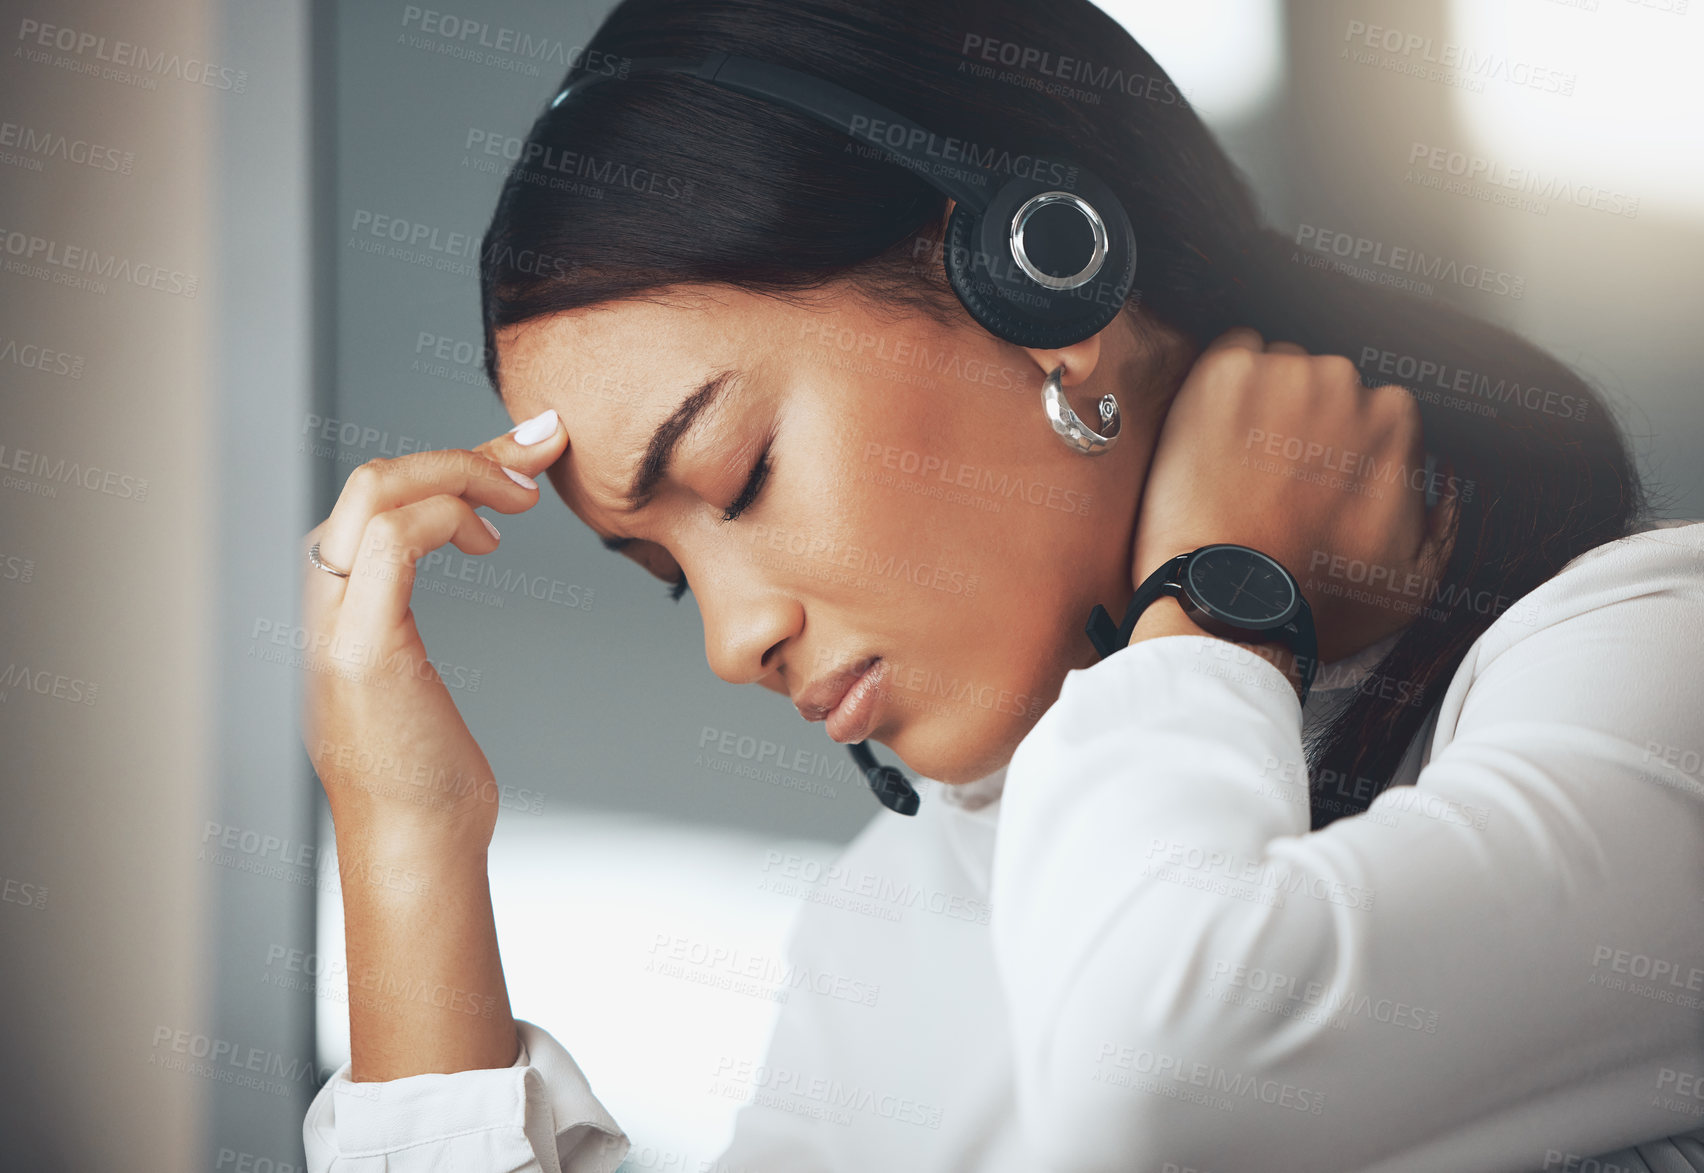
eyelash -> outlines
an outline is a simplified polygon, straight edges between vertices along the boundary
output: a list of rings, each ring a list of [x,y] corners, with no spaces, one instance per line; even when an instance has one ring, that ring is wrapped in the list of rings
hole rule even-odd
[[[770,458],[771,444],[766,443],[738,497],[725,511],[722,518],[723,522],[730,522],[736,519],[754,502],[761,491],[768,477],[771,466]]]
[[[747,481],[737,498],[724,512],[722,518],[724,522],[734,521],[754,503],[766,483],[772,467],[770,459],[771,445],[766,444],[749,475]],[[668,596],[677,603],[690,589],[684,570],[675,583],[668,588]]]

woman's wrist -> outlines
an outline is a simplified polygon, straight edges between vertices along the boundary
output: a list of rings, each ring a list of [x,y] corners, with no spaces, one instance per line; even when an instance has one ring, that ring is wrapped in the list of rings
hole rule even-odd
[[[413,1075],[511,1066],[519,1050],[497,945],[485,850],[477,841],[435,840],[381,833],[338,846],[344,910],[353,1081],[386,1081]]]
[[[1138,618],[1128,644],[1132,647],[1144,640],[1172,635],[1197,635],[1222,638],[1196,624],[1184,610],[1180,602],[1173,596],[1165,595],[1151,603]],[[1259,642],[1225,641],[1231,642],[1266,660],[1279,670],[1290,683],[1300,699],[1301,691],[1301,674],[1295,665],[1296,656],[1288,646],[1277,641]]]

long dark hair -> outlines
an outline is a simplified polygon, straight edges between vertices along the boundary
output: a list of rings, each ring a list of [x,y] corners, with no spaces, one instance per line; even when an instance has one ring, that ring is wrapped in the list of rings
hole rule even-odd
[[[1518,336],[1441,303],[1361,282],[1329,265],[1299,263],[1289,238],[1262,227],[1249,189],[1210,132],[1156,63],[1119,24],[1086,0],[622,0],[563,82],[589,72],[621,74],[625,60],[652,56],[697,58],[719,49],[805,70],[867,95],[944,136],[1075,159],[1114,188],[1137,228],[1140,260],[1131,307],[1201,345],[1236,324],[1358,362],[1366,382],[1408,385],[1421,408],[1427,444],[1462,485],[1453,553],[1424,604],[1362,687],[1307,745],[1313,827],[1362,810],[1388,782],[1469,646],[1503,609],[1587,549],[1630,532],[1644,519],[1645,495],[1621,434],[1599,396],[1566,366]],[[938,265],[919,265],[917,241],[936,239],[946,199],[910,174],[811,120],[689,78],[671,76],[600,83],[539,117],[504,185],[481,251],[481,287],[487,373],[496,386],[495,330],[531,318],[692,283],[718,283],[784,295],[843,280],[907,312],[955,313]]]

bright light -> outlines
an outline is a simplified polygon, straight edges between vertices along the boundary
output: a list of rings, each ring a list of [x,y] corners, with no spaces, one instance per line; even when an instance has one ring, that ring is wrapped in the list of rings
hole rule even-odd
[[[842,848],[813,841],[779,842],[771,838],[594,812],[534,816],[505,810],[490,852],[488,865],[504,970],[514,1014],[549,1030],[577,1061],[598,1097],[636,1144],[690,1157],[684,1168],[708,1167],[730,1140],[739,1103],[705,1094],[712,1072],[724,1057],[762,1059],[779,1005],[758,982],[728,983],[725,965],[693,965],[689,958],[706,950],[731,950],[745,964],[785,956],[786,935],[802,905],[799,900],[758,890],[766,852],[780,850],[817,858],[833,858]],[[347,1010],[339,980],[320,978],[319,1063],[335,1067],[348,1057]],[[318,954],[321,973],[342,975],[344,954],[340,896],[328,883],[319,896]],[[687,964],[667,964],[671,955],[688,957]]]
[[[1689,0],[1451,0],[1449,40],[1478,55],[1503,54],[1510,63],[1506,76],[1530,77],[1535,67],[1573,78],[1572,95],[1489,78],[1481,91],[1455,90],[1459,114],[1477,151],[1503,169],[1528,168],[1550,179],[1638,196],[1640,211],[1656,205],[1696,214],[1704,205],[1704,120],[1698,117],[1696,68],[1704,50],[1704,2]]]
[[[1097,5],[1120,22],[1157,61],[1208,123],[1230,123],[1247,116],[1271,98],[1282,73],[1282,15],[1279,0],[1099,0]]]

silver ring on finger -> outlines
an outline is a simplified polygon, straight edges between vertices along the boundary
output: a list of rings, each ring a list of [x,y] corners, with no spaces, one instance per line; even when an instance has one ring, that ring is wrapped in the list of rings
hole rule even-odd
[[[336,568],[323,561],[320,555],[320,543],[314,542],[308,552],[308,557],[311,564],[316,568],[342,578],[350,578],[350,572]]]

